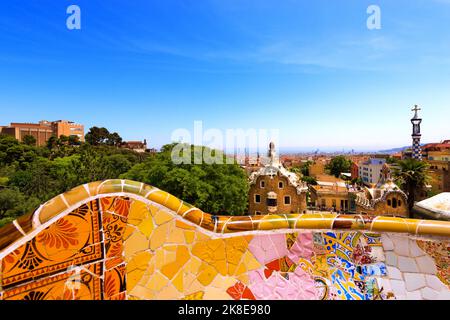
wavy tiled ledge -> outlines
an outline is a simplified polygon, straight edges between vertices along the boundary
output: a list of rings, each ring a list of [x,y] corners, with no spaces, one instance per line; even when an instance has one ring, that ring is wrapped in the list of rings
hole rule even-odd
[[[157,188],[136,181],[116,179],[89,183],[75,188],[50,200],[37,209],[34,213],[17,219],[11,224],[0,229],[0,251],[20,238],[33,232],[41,225],[47,223],[63,212],[71,210],[95,198],[114,195],[119,196],[129,196],[137,198],[143,198],[165,207],[173,211],[181,217],[211,232],[222,234],[249,231],[265,231],[285,229],[336,230],[352,230],[359,231],[406,233],[421,236],[437,236],[450,237],[450,222],[445,221],[423,220],[379,216],[375,217],[363,215],[347,215],[327,213],[289,214],[255,216],[217,216],[206,213],[184,202],[170,194]]]

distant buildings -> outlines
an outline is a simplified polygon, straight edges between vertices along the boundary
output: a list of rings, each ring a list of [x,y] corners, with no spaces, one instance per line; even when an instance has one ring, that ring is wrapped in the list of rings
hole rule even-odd
[[[288,171],[281,163],[275,153],[275,147],[273,143],[270,143],[268,157],[269,155],[269,163],[263,166],[258,170],[251,173],[250,177],[249,206],[249,215],[292,213],[303,213],[306,209],[306,200],[307,186],[300,180],[296,174]]]
[[[4,126],[0,127],[0,133],[12,136],[22,142],[24,137],[28,135],[33,136],[36,140],[36,144],[39,146],[45,145],[48,140],[51,136],[55,136],[60,137],[61,135],[70,136],[77,136],[80,141],[84,141],[84,125],[65,120],[49,121],[44,120],[37,123],[12,123],[8,126]]]
[[[147,142],[145,138],[143,142],[139,141],[126,141],[121,143],[120,147],[124,149],[132,150],[139,153],[143,153],[148,151],[147,146]]]
[[[368,160],[359,164],[358,167],[358,175],[362,180],[365,184],[376,185],[379,181],[382,176],[382,171],[383,167],[386,163],[386,159],[382,158],[372,158]]]
[[[434,143],[423,146],[424,154],[425,158],[424,161],[429,164],[429,168],[428,173],[431,178],[429,182],[431,186],[431,190],[433,193],[450,192],[450,140],[446,140],[440,143]]]

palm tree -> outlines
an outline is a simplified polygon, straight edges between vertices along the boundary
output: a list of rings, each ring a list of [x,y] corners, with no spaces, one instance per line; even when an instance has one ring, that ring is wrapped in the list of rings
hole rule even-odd
[[[417,191],[424,189],[426,185],[430,178],[427,174],[427,170],[429,166],[427,163],[411,158],[403,160],[397,162],[399,168],[394,169],[393,175],[397,183],[403,191],[407,194],[408,198],[408,206],[410,214],[414,205]]]

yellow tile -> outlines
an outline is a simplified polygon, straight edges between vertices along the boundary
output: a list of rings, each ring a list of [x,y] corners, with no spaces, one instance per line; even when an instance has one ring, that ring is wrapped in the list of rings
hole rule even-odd
[[[162,209],[157,212],[156,213],[154,217],[155,222],[157,225],[161,225],[165,223],[174,219],[174,215],[173,215],[165,210],[163,209]]]
[[[224,276],[218,275],[211,283],[208,288],[211,287],[220,288],[225,291],[228,288],[236,284],[236,280],[234,277]]]
[[[156,202],[158,204],[164,205],[169,195],[167,192],[161,190],[157,190],[149,194],[147,197],[148,200]]]
[[[141,222],[138,227],[141,232],[148,238],[149,238],[154,229],[153,218],[150,216]]]
[[[197,278],[200,283],[205,286],[208,286],[213,280],[217,274],[217,272],[215,268],[203,262],[199,269],[198,277]]]
[[[141,252],[135,255],[132,260],[136,265],[138,269],[140,269],[145,270],[150,260],[153,256],[154,255],[147,251],[143,251],[145,252]]]
[[[241,281],[244,285],[248,285],[249,284],[249,280],[248,273],[243,273],[245,274],[241,274],[237,276],[236,277],[237,280]]]
[[[184,288],[183,279],[184,281],[184,274],[183,270],[179,270],[178,274],[176,275],[172,281],[172,283],[176,289],[180,292],[183,292]]]
[[[128,239],[131,235],[132,234],[138,230],[133,226],[131,225],[127,225],[126,227],[123,235],[122,238],[124,241]]]
[[[123,192],[126,192],[134,194],[139,194],[140,189],[143,184],[140,182],[138,182],[130,180],[125,180],[123,186]]]
[[[161,269],[162,274],[163,274],[170,279],[172,279],[177,272],[182,269],[184,265],[190,258],[189,250],[188,250],[186,246],[178,246],[178,247],[176,251],[176,256],[175,261],[169,263],[163,266]]]
[[[241,263],[236,270],[236,275],[239,275],[247,272],[248,271],[246,265],[243,263]]]
[[[195,230],[196,228],[197,227],[188,224],[180,220],[176,220],[176,227],[188,230]]]
[[[185,297],[181,299],[183,300],[202,300],[204,295],[204,293],[203,291],[200,291],[193,293],[185,296]]]
[[[193,231],[184,231],[185,240],[186,244],[187,242],[188,244],[193,242],[195,236],[195,232]]]
[[[162,275],[158,272],[156,272],[150,279],[146,285],[146,288],[150,289],[150,290],[158,292],[159,291],[165,286],[168,284],[168,279]]]
[[[151,290],[150,289],[143,286],[137,285],[129,293],[129,295],[136,297],[143,300],[153,300],[155,296],[155,293]]]
[[[167,300],[174,300],[179,299],[183,296],[182,295],[172,284],[169,284],[169,285],[165,287],[156,295],[156,299]]]
[[[136,253],[142,251],[147,250],[149,241],[148,240],[143,234],[139,232],[135,232],[125,241],[124,245],[125,257],[127,260],[131,257]]]
[[[126,278],[127,276],[126,282],[127,292],[131,292],[141,279],[144,274],[145,271],[136,269],[136,270],[129,272],[127,272]]]
[[[185,271],[188,272],[195,274],[197,274],[198,270],[202,263],[201,261],[192,257],[186,264],[184,268]]]
[[[162,224],[155,229],[150,239],[150,249],[155,250],[160,247],[165,243],[166,243],[167,237],[168,236],[169,224]]]
[[[242,263],[246,265],[248,271],[258,269],[263,266],[258,262],[258,261],[253,255],[251,252],[247,251],[243,256]]]
[[[207,291],[206,289],[205,291],[204,300],[230,300],[232,299],[230,295],[222,288],[220,289],[212,287],[208,287]]]
[[[196,233],[196,242],[204,241],[209,240],[210,240],[210,237],[203,233],[204,232],[199,231],[197,232]]]
[[[130,207],[129,212],[128,219],[128,223],[135,225],[139,225],[142,221],[143,220],[147,218],[149,214],[149,211],[145,203],[144,203],[140,201],[133,201]]]
[[[155,263],[155,265],[156,269],[160,270],[165,263],[165,254],[164,250],[160,249],[158,250],[156,250],[155,255],[153,259],[153,260]]]
[[[65,209],[69,208],[67,206],[60,195],[45,203],[45,204],[42,208],[39,214],[39,220],[42,224],[48,221],[52,218],[60,213],[62,213]]]
[[[102,194],[113,193],[122,192],[122,180],[118,179],[111,179],[105,181],[99,185],[97,190],[97,194]]]
[[[90,196],[84,186],[79,186],[77,187],[64,193],[64,199],[65,197],[67,203],[71,206],[88,198]]]
[[[185,239],[183,230],[179,228],[175,227],[171,227],[171,228],[169,231],[169,235],[167,241],[169,243],[185,244]]]

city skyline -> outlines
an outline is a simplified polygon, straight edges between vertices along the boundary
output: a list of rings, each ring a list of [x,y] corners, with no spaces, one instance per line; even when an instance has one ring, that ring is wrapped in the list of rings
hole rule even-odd
[[[81,30],[67,30],[66,23],[68,1],[57,3],[48,1],[2,4],[0,15],[0,108],[1,125],[11,122],[36,122],[43,119],[68,119],[85,125],[87,131],[90,126],[102,126],[119,133],[126,140],[148,140],[150,146],[158,147],[170,141],[171,133],[178,128],[192,129],[195,120],[203,121],[205,128],[230,129],[278,129],[280,133],[280,151],[289,149],[335,151],[347,150],[374,151],[411,145],[411,109],[416,103],[422,107],[422,143],[441,141],[449,138],[448,120],[450,116],[450,36],[444,27],[450,16],[450,2],[436,1],[376,1],[381,10],[381,30],[368,30],[366,25],[368,1],[331,3],[322,1],[313,4],[300,1],[274,2],[205,1],[200,4],[193,1],[175,1],[162,3],[138,1],[128,4],[112,1],[108,5],[95,1],[75,1],[81,8]]]

